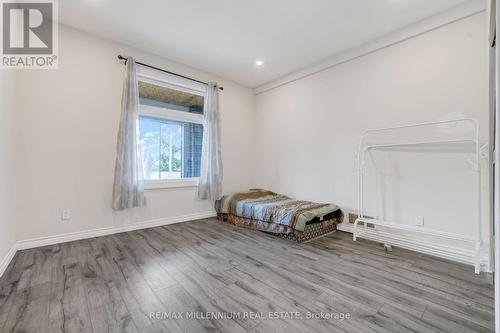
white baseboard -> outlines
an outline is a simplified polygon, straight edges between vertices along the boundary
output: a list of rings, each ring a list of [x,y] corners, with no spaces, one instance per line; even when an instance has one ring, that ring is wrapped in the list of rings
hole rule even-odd
[[[185,215],[174,217],[155,219],[143,222],[132,223],[124,225],[101,228],[77,232],[45,237],[31,239],[19,241],[16,244],[16,249],[21,250],[45,246],[84,239],[115,234],[130,231],[150,228],[172,224],[181,222],[185,222],[199,219],[208,218],[216,216],[215,211],[208,211],[199,213]]]
[[[13,244],[13,245],[4,257],[0,262],[0,277],[3,276],[3,275],[10,263],[14,256],[17,251],[16,246],[16,244]]]
[[[173,217],[157,219],[141,222],[103,228],[94,229],[45,237],[36,238],[18,241],[13,245],[7,254],[0,263],[0,277],[2,276],[15,254],[18,250],[22,250],[57,244],[91,238],[115,234],[125,232],[150,228],[177,223],[191,221],[206,218],[216,217],[216,214],[213,210],[204,212]]]
[[[175,217],[158,219],[112,227],[102,228],[38,238],[29,239],[16,242],[0,262],[0,277],[2,276],[17,251],[67,242],[109,235],[125,232],[150,228],[177,223],[212,217],[216,216],[215,211],[208,211],[206,212],[191,214]],[[374,232],[369,230],[361,237],[380,242],[388,242],[392,245],[451,260],[471,265],[474,264],[475,256],[474,251],[456,247],[447,246],[445,242],[431,243],[423,241],[411,239],[401,234],[393,234],[381,231]],[[353,229],[352,225],[346,223],[342,223],[337,226],[339,230],[352,233]],[[487,256],[481,262],[483,269],[487,270],[489,266]]]
[[[447,240],[449,241],[451,236],[448,235],[447,238],[439,242],[431,242],[423,240],[416,240],[411,238],[404,234],[396,234],[377,230],[377,231],[368,229],[363,231],[359,237],[383,243],[388,243],[391,245],[415,251],[458,262],[459,262],[474,266],[476,256],[474,251],[469,249],[474,249],[474,240],[469,241],[457,236],[456,241],[462,242],[468,242],[464,248],[447,245]],[[342,223],[337,226],[338,230],[352,233],[354,228],[352,224],[346,223]],[[482,271],[489,271],[488,257],[484,256],[481,261],[481,265]]]

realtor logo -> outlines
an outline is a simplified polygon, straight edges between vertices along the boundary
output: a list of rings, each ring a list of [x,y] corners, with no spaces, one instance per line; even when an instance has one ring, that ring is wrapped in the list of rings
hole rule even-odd
[[[1,36],[2,40],[1,44],[2,48],[1,53],[1,68],[44,69],[57,69],[57,0],[0,0],[1,7],[2,31]]]

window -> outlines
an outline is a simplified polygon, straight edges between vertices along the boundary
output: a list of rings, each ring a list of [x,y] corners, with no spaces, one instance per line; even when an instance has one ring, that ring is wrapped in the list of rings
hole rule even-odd
[[[186,84],[176,84],[175,79],[169,80],[160,80],[139,74],[139,92],[140,102],[139,129],[142,151],[144,176],[146,188],[155,188],[185,186],[195,186],[200,173],[202,141],[203,137],[203,109],[205,97],[205,87]]]

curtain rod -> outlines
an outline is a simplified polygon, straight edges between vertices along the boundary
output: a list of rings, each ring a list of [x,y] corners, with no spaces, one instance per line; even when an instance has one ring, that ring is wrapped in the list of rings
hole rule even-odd
[[[157,67],[140,62],[136,61],[136,64],[156,70],[173,75],[182,78],[190,80],[196,82],[206,85],[209,83],[202,81],[189,77],[179,74],[162,69]],[[123,60],[126,62],[129,58],[121,55],[117,55],[119,60]],[[224,87],[219,87],[220,90],[224,90]]]

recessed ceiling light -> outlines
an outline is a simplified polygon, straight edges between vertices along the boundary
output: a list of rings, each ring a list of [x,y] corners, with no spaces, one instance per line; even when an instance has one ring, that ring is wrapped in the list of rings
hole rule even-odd
[[[256,63],[257,66],[262,66],[264,62],[261,60],[257,60]]]

